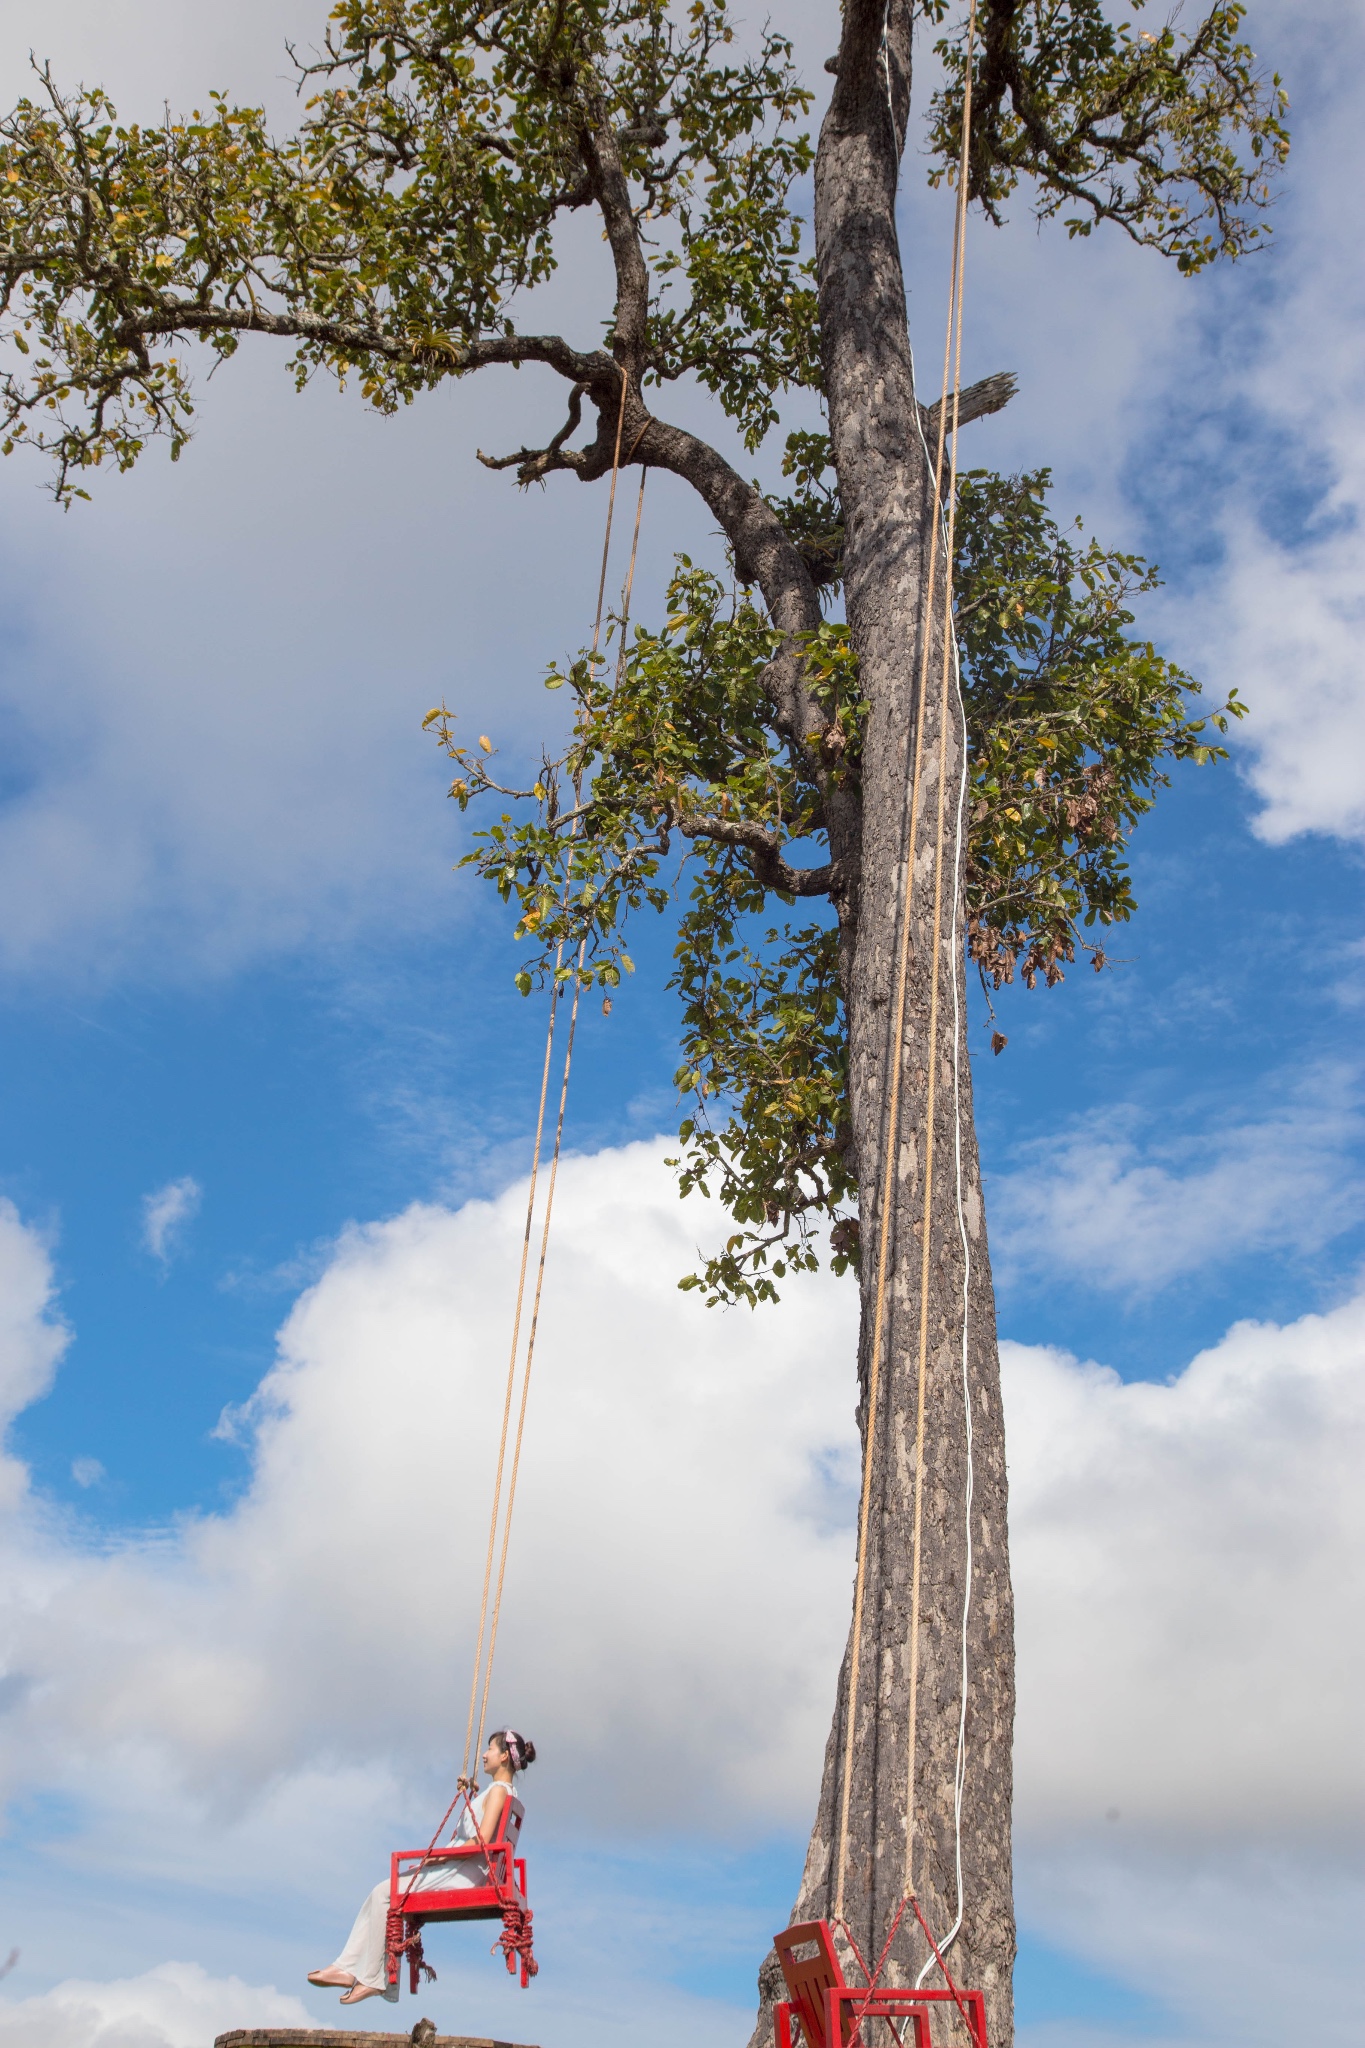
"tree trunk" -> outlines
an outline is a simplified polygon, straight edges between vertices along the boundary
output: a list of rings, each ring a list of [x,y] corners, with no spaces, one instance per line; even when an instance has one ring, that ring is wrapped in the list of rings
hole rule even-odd
[[[866,1442],[900,926],[922,639],[930,631],[920,807],[913,852],[910,963],[886,1278],[884,1337],[869,1496],[865,1591],[849,1797],[843,1913],[863,1953],[875,1963],[907,1886],[906,1826],[924,1177],[926,1155],[942,661],[942,541],[934,607],[926,601],[933,500],[932,456],[920,438],[894,209],[898,159],[908,111],[911,7],[904,1],[845,0],[837,82],[818,146],[815,217],[825,384],[845,524],[845,599],[870,717],[863,759],[863,841],[856,897],[840,907],[852,935],[850,984],[851,1106],[860,1184],[862,1316],[859,1423]],[[924,1418],[912,1883],[935,1939],[943,1945],[959,1913],[954,1788],[966,1682],[961,1813],[961,1928],[946,1955],[955,1981],[986,1992],[990,2048],[1011,2048],[1014,1935],[1011,1872],[1013,1617],[1006,1530],[1006,1482],[998,1359],[967,1046],[959,805],[965,746],[960,699],[950,679],[943,817],[942,916]],[[826,1753],[819,1806],[793,1920],[835,1915],[852,1636]],[[915,1982],[931,1953],[908,1913],[881,1981]],[[765,2002],[754,2044],[769,2036],[774,1957],[760,1977]],[[936,2040],[966,2042],[956,2016],[935,2018]]]

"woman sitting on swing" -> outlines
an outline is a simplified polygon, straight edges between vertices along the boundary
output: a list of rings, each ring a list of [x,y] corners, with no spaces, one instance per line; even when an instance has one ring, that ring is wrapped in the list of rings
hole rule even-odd
[[[387,1984],[385,1944],[391,1885],[387,1879],[373,1888],[357,1915],[345,1948],[331,1966],[308,1973],[308,1981],[315,1986],[342,1989],[341,2003],[351,2005],[377,1994],[396,2003],[398,1988]],[[460,1821],[450,1839],[452,1845],[492,1841],[497,1835],[515,1776],[535,1761],[535,1746],[510,1728],[492,1734],[481,1761],[492,1782],[471,1802],[465,1802]],[[481,1887],[491,1882],[486,1856],[436,1862],[421,1868],[407,1889],[413,1892]]]

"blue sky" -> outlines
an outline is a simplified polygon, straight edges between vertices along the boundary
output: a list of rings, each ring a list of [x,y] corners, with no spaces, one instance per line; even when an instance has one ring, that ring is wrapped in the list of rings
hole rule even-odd
[[[603,502],[570,484],[523,498],[471,456],[523,440],[559,395],[506,376],[380,423],[322,387],[295,398],[279,360],[246,353],[200,391],[200,435],[174,471],[158,453],[63,517],[19,459],[0,481],[0,1388],[11,1423],[3,1466],[7,1830],[0,1840],[0,1952],[22,1951],[0,1997],[0,2044],[203,2048],[220,2026],[336,2019],[301,1973],[333,1952],[386,1851],[443,1804],[452,1726],[543,1018],[514,994],[508,924],[454,867],[466,840],[420,717],[443,696],[516,755],[558,714],[538,678],[587,632]],[[1289,80],[1297,145],[1270,254],[1190,286],[1112,238],[1074,246],[1023,218],[970,243],[967,376],[1016,368],[1021,396],[962,448],[971,462],[1055,467],[1057,508],[1163,563],[1148,630],[1220,693],[1234,683],[1253,707],[1230,765],[1182,772],[1133,845],[1139,914],[1113,973],[997,1000],[1009,1050],[992,1060],[978,1003],[975,1077],[1010,1406],[1020,1600],[1019,2010],[1029,2048],[1270,2041],[1274,2021],[1245,1998],[1266,1896],[1322,1988],[1314,2025],[1331,2044],[1364,1882],[1361,1766],[1346,1704],[1358,1687],[1362,1401],[1361,850],[1365,819],[1359,515],[1365,480],[1357,108],[1365,8],[1255,5],[1255,42]],[[675,1064],[664,927],[634,945],[640,971],[607,1020],[588,1007],[576,1064],[563,1218],[501,1684],[540,1746],[529,1835],[545,1970],[526,2000],[447,1933],[427,2006],[444,2029],[572,2042],[649,2019],[670,2039],[743,2039],[754,1968],[795,1887],[846,1615],[852,1488],[850,1295],[818,1281],[766,1318],[710,1317],[672,1287],[710,1219],[678,1208],[662,1165]],[[317,28],[306,5],[54,4],[42,24],[62,76],[105,79],[129,114],[227,82],[284,110],[282,39]],[[904,229],[920,360],[938,352],[946,219],[908,161]],[[710,545],[680,487],[650,484],[640,610],[658,596],[672,550]],[[591,332],[601,252],[582,241],[551,295],[558,318]],[[436,1541],[409,1573],[393,1547],[411,1498],[438,1499]],[[27,10],[0,4],[0,61],[12,96],[34,31]],[[831,10],[793,12],[811,76],[832,41]],[[798,1560],[814,1608],[773,1592]]]

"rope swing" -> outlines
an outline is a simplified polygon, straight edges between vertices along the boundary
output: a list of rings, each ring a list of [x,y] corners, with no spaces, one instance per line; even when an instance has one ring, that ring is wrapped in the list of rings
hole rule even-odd
[[[558,941],[552,982],[529,1187],[514,1310],[512,1333],[461,1774],[461,1782],[470,1780],[472,1763],[482,1747],[500,1617],[506,1567],[548,1251],[587,944],[586,930],[580,942],[572,978],[572,995],[526,1349],[505,1510],[501,1499],[509,1424],[517,1378],[518,1352],[553,1050],[564,983],[562,976],[565,940]],[[589,668],[591,674],[599,660],[605,588],[613,528],[628,380],[623,368]],[[647,473],[642,467],[626,581],[623,586],[617,678],[623,669]],[[574,772],[574,814],[570,828],[570,847],[576,841],[582,824],[582,761]],[[502,1531],[496,1582],[490,1616],[489,1593],[500,1518]],[[572,851],[561,895],[561,914],[568,908],[572,885]],[[484,1683],[475,1715],[481,1669]],[[626,458],[633,457],[640,435]]]
[[[462,1758],[456,1790],[425,1851],[397,1852],[393,1858],[387,1945],[390,1983],[396,1984],[400,1958],[407,1956],[415,1992],[420,1974],[434,1975],[422,1956],[421,1928],[428,1919],[503,1918],[500,1943],[510,1972],[519,1969],[523,1986],[538,1972],[531,1945],[531,1912],[525,1898],[525,1864],[514,1856],[520,1821],[520,1803],[509,1798],[492,1839],[484,1838],[473,1804],[477,1759],[483,1747],[547,1261],[588,938],[585,929],[570,976],[564,975],[565,936],[559,938],[552,976],[525,1217],[519,1263]],[[424,1889],[417,1904],[412,1896],[423,1869],[462,1852],[436,1849],[443,1831],[462,1799],[473,1821],[474,1853],[486,1852],[490,1883],[455,1895]],[[521,1342],[552,1070],[562,997],[571,979],[572,992],[525,1349]],[[623,367],[589,667],[590,677],[599,663],[606,585],[614,520],[628,382]],[[623,670],[647,473],[642,467],[628,568],[622,595],[617,681]],[[581,826],[583,763],[580,757],[573,775],[574,807],[560,908],[562,918],[572,901],[573,847]],[[626,457],[633,457],[640,435]]]

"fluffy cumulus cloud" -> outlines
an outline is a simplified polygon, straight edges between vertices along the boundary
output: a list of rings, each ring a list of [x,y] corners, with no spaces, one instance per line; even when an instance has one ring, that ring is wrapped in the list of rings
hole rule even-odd
[[[129,1979],[100,1982],[64,1981],[46,1993],[21,2000],[0,2000],[0,2043],[5,2048],[201,2048],[227,2028],[258,2026],[300,2027],[308,2025],[308,2015],[298,1999],[233,1978],[214,1979],[196,1964],[171,1962]]]
[[[1227,2048],[1276,2042],[1285,2017],[1266,1985],[1293,1970],[1295,2025],[1326,2048],[1347,2048],[1359,2031],[1348,1983],[1365,1895],[1365,1774],[1358,1734],[1365,1651],[1357,1618],[1365,1607],[1365,1508],[1358,1477],[1365,1446],[1365,1295],[1287,1326],[1239,1324],[1169,1384],[1123,1383],[1111,1371],[1044,1348],[1004,1347],[1019,1648],[1016,1833],[1020,1910],[1026,1930],[1130,1986],[1136,2002],[1123,2038]],[[1026,2031],[1027,2048],[1108,2048],[1104,2031],[1070,2025]]]
[[[850,1385],[830,1361],[849,1354],[851,1298],[834,1283],[811,1288],[780,1334],[746,1315],[714,1316],[675,1286],[693,1258],[692,1215],[675,1202],[655,1145],[566,1164],[519,1495],[494,1705],[533,1729],[545,1755],[603,1775],[605,1807],[616,1821],[681,1824],[705,1779],[733,1805],[735,1827],[793,1819],[823,1733],[849,1582],[849,1503],[855,1479]],[[207,1799],[228,1785],[248,1795],[324,1756],[340,1766],[448,1747],[477,1603],[523,1194],[516,1191],[451,1213],[426,1206],[348,1235],[282,1331],[279,1364],[232,1426],[252,1444],[253,1484],[232,1513],[190,1520],[175,1541],[76,1564],[40,1614],[11,1613],[9,1660],[41,1689],[22,1747],[58,1771],[62,1757],[98,1745],[149,1753]],[[648,1727],[654,1762],[647,1779],[611,1770],[624,1726]],[[395,1694],[389,1645],[403,1644],[404,1693]],[[770,1763],[760,1775],[745,1760],[762,1747]]]
[[[259,1978],[289,1967],[276,1928],[259,1969],[222,1957],[220,1921],[267,1909],[323,1952],[394,1823],[418,1830],[437,1785],[413,1760],[448,1757],[462,1725],[463,1663],[474,1616],[523,1195],[449,1211],[424,1206],[348,1234],[282,1329],[279,1362],[233,1427],[251,1449],[251,1482],[236,1505],[148,1541],[92,1551],[12,1487],[6,1524],[7,1791],[20,1813],[35,1796],[63,1801],[64,1825],[41,1853],[65,1887],[173,1886],[176,1902],[147,1924],[208,1967]],[[1021,1893],[1031,1927],[1137,1983],[1156,1939],[1186,1944],[1169,2040],[1221,2041],[1207,1985],[1233,1981],[1271,1869],[1305,1924],[1362,1879],[1351,1844],[1365,1800],[1352,1708],[1365,1680],[1358,1630],[1365,1518],[1356,1478],[1365,1447],[1365,1297],[1285,1327],[1240,1325],[1168,1385],[1136,1383],[1050,1350],[1005,1346],[1020,1639],[1018,1766]],[[773,1316],[709,1315],[676,1289],[697,1219],[676,1201],[657,1145],[567,1162],[521,1484],[493,1709],[533,1731],[543,1753],[532,1790],[552,1905],[584,1932],[583,1874],[653,1941],[647,1882],[619,1861],[625,1849],[676,1856],[801,1825],[809,1806],[848,1607],[855,1458],[850,1412],[851,1294],[832,1283],[803,1287]],[[0,2028],[44,2027],[46,2048],[111,2041],[135,2005],[151,2047],[210,2036],[209,2011],[255,2012],[254,1998],[179,1967],[15,2001]],[[60,1349],[46,1251],[10,1213],[1,1219],[13,1407],[45,1385]],[[1196,1919],[1198,1940],[1179,1935],[1174,1898]],[[1270,2044],[1270,2021],[1255,2020],[1238,2039]],[[561,2015],[575,2040],[591,2002]],[[678,2008],[680,2033],[716,2024]],[[577,1879],[552,1874],[573,1842]]]
[[[1110,1371],[1048,1350],[1005,1346],[1020,1646],[1019,1817],[1025,1833],[1118,1826],[1155,1842],[1353,1837],[1365,1819],[1365,1762],[1354,1734],[1365,1675],[1365,1640],[1347,1620],[1365,1604],[1365,1500],[1357,1479],[1365,1438],[1365,1296],[1288,1326],[1239,1324],[1170,1384],[1123,1383]]]

